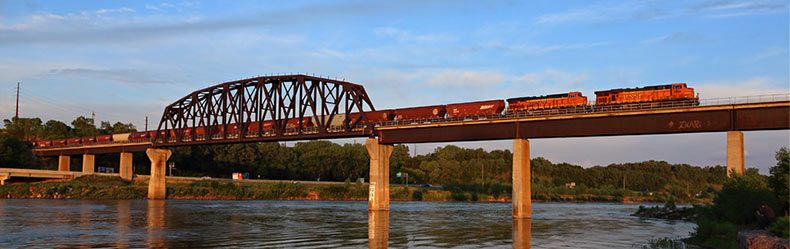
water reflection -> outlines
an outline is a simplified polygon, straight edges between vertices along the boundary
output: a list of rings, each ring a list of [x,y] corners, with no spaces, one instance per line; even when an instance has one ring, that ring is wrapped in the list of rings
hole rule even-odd
[[[117,248],[129,248],[129,240],[128,236],[131,231],[130,227],[131,223],[131,201],[127,200],[119,200],[116,208],[117,212],[117,222],[116,226],[117,238]]]
[[[694,223],[639,219],[630,215],[639,205],[615,204],[537,203],[533,205],[533,219],[512,220],[509,203],[392,202],[390,212],[368,212],[366,201],[192,201],[178,200],[156,201],[140,200],[120,201],[42,200],[0,200],[0,248],[71,248],[84,247],[129,248],[163,247],[176,248],[220,247],[225,248],[388,248],[529,248],[533,245],[542,248],[628,248],[658,236],[675,238],[687,236],[694,227]]]
[[[368,228],[368,247],[380,249],[381,248],[387,248],[388,244],[389,230],[389,211],[369,211]]]
[[[147,241],[149,247],[164,247],[165,245],[164,227],[165,227],[165,200],[148,200],[147,216],[148,234]]]
[[[531,248],[530,242],[531,236],[531,227],[532,219],[513,219],[512,229],[513,249],[522,249]]]

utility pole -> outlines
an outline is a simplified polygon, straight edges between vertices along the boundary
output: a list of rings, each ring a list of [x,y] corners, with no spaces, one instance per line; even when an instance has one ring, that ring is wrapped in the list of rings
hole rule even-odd
[[[18,82],[18,84],[16,94],[16,107],[15,118],[14,122],[18,122],[16,120],[18,119],[19,103],[19,96],[20,86],[20,82]]]
[[[145,121],[145,130],[147,133],[148,129],[148,116],[146,116]]]
[[[95,125],[95,112],[92,112],[92,118],[91,122],[92,120],[92,125],[96,126]]]

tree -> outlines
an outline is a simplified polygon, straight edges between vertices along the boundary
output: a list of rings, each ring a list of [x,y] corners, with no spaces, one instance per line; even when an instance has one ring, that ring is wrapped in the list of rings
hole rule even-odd
[[[39,165],[38,161],[34,156],[28,145],[16,138],[7,134],[0,134],[0,167],[15,168],[35,168]]]
[[[772,189],[777,198],[778,198],[783,209],[782,211],[790,210],[790,192],[788,188],[790,188],[790,152],[787,147],[783,147],[778,151],[776,153],[777,164],[769,169],[770,174],[767,179],[769,187]]]
[[[7,119],[3,120],[6,130],[7,134],[17,139],[26,141],[37,140],[37,135],[41,129],[41,123],[42,121],[38,118],[16,118],[16,117],[9,120]]]
[[[119,122],[117,122],[111,125],[112,124],[108,121],[102,121],[101,123],[101,127],[100,129],[102,134],[120,134],[125,133],[136,132],[137,131],[134,125],[130,123],[126,124]]]
[[[72,121],[71,123],[74,128],[74,134],[78,137],[91,136],[100,135],[94,124],[94,120],[92,118],[88,118],[81,116]]]
[[[66,124],[62,122],[54,120],[48,120],[44,125],[39,134],[40,138],[48,140],[68,138],[72,132],[70,127]]]

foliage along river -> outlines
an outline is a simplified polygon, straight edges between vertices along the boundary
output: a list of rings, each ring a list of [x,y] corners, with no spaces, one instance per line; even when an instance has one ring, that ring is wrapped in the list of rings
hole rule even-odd
[[[366,201],[216,201],[182,200],[152,201],[143,200],[115,201],[0,199],[0,248],[55,247],[184,247],[188,248],[203,247],[352,248],[427,248],[498,248],[525,247],[540,248],[629,248],[645,243],[652,238],[686,238],[696,225],[687,222],[641,219],[630,216],[639,205],[602,203],[533,203],[533,219],[515,223],[511,218],[510,203],[432,202],[391,202],[391,211],[368,213]]]

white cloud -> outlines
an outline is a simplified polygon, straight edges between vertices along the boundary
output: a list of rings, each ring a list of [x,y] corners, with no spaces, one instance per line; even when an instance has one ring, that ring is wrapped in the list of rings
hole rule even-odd
[[[135,10],[127,7],[121,7],[123,8],[113,9],[100,9],[95,12],[98,14],[115,13],[134,12],[135,12]]]
[[[433,34],[429,34],[415,35],[408,31],[403,30],[390,27],[380,27],[373,30],[373,33],[377,35],[394,38],[398,41],[403,42],[408,42],[412,41],[421,42],[431,42],[448,41],[452,41],[456,40],[456,38],[444,35]]]
[[[644,44],[649,44],[662,43],[679,40],[688,39],[689,37],[688,35],[681,33],[673,33],[673,34],[656,37],[647,39],[641,42]]]
[[[764,50],[753,55],[748,61],[749,63],[753,63],[767,58],[779,55],[786,53],[786,50],[778,47],[772,47]]]
[[[537,18],[536,22],[540,24],[554,24],[576,22],[598,22],[612,19],[623,18],[641,18],[636,12],[644,10],[645,6],[643,3],[637,2],[620,2],[616,3],[599,3],[562,12],[543,15]]]
[[[692,6],[688,9],[688,12],[693,13],[705,13],[705,17],[718,18],[722,18],[744,16],[780,13],[788,11],[788,2],[784,0],[757,0],[755,1],[738,2],[726,1],[710,1]]]
[[[698,84],[693,85],[696,92],[700,93],[700,98],[704,100],[706,99],[727,98],[733,97],[752,96],[783,94],[785,95],[790,94],[790,83],[786,80],[780,80],[768,77],[755,77],[749,79],[738,81],[721,81],[701,82]]]
[[[449,70],[431,74],[427,82],[431,86],[474,86],[481,87],[500,83],[506,78],[503,74],[493,71],[458,70]]]
[[[531,84],[535,84],[566,85],[564,86],[575,85],[581,83],[587,80],[590,76],[586,73],[569,73],[554,69],[547,69],[541,72],[528,73],[518,77],[516,81]]]
[[[587,49],[602,46],[609,44],[608,42],[594,42],[592,43],[585,43],[565,44],[543,45],[520,44],[510,45],[505,45],[497,43],[493,43],[489,46],[515,55],[538,55],[552,52],[568,50]]]

